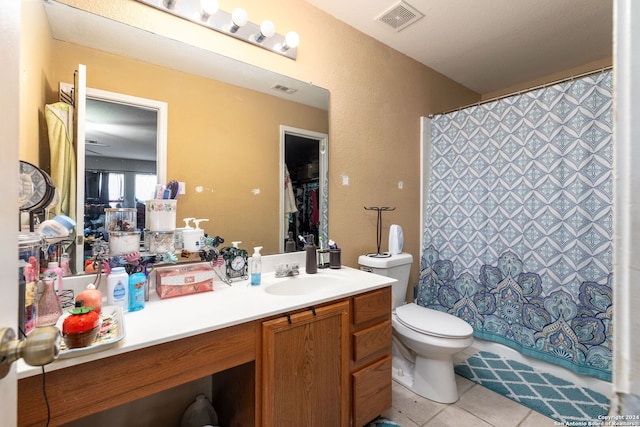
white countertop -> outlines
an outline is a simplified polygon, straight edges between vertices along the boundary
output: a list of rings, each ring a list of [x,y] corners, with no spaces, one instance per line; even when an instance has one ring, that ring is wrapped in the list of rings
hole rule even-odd
[[[45,371],[56,370],[195,335],[330,301],[384,287],[396,281],[391,278],[347,267],[339,269],[319,269],[315,276],[319,278],[325,275],[339,275],[342,285],[303,295],[273,295],[265,291],[273,277],[273,263],[278,261],[282,255],[274,255],[272,259],[268,256],[263,257],[263,272],[265,266],[269,267],[267,273],[263,273],[263,286],[250,286],[248,280],[236,281],[229,285],[219,280],[214,281],[214,291],[161,300],[152,288],[149,293],[149,299],[142,310],[124,313],[125,337],[119,342],[100,351],[59,359],[45,367]],[[42,373],[41,367],[28,366],[22,359],[17,362],[17,374],[19,379]],[[300,275],[292,278],[278,279],[278,281],[305,278],[304,263],[301,263]]]

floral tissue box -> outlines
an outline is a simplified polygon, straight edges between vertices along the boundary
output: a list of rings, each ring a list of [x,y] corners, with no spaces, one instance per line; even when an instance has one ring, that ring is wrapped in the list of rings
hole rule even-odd
[[[162,299],[203,292],[213,291],[213,282],[215,274],[213,268],[208,264],[193,265],[168,269],[156,270],[156,291],[160,298]]]

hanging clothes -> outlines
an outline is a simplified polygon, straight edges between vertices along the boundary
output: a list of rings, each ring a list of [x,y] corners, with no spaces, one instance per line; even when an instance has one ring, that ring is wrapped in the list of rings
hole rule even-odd
[[[292,183],[290,175],[288,168],[285,163],[284,190],[284,225],[285,235],[289,230],[289,226],[291,215],[297,212],[296,202]]]
[[[313,181],[298,183],[294,183],[295,187],[296,200],[298,212],[295,215],[295,221],[292,225],[296,235],[299,234],[305,235],[314,234],[317,243],[318,232],[319,214],[318,201],[319,183],[315,180]]]
[[[63,102],[45,105],[45,115],[48,131],[51,167],[51,176],[53,184],[60,193],[60,203],[51,210],[55,214],[63,214],[76,218],[76,164],[75,151],[73,145],[73,107]]]

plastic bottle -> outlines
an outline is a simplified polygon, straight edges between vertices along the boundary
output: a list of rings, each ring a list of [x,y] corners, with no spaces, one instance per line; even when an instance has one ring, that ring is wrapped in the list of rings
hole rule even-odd
[[[60,265],[60,269],[61,267],[63,277],[69,276],[73,274],[70,268],[70,255],[67,253],[63,253],[61,256]]]
[[[180,427],[194,427],[213,426],[218,425],[218,417],[216,412],[208,398],[203,394],[197,395],[195,400],[186,410],[182,417]]]
[[[62,314],[62,309],[61,304],[55,289],[55,278],[51,277],[43,279],[44,285],[42,294],[38,302],[37,308],[36,327],[50,326],[55,325]]]
[[[147,279],[145,274],[141,272],[136,272],[129,276],[128,282],[129,292],[129,301],[128,308],[129,312],[137,311],[143,309],[145,305],[145,289],[147,285]]]
[[[43,273],[43,278],[55,278],[55,288],[57,292],[63,291],[63,271],[59,266],[59,262],[49,262],[47,267]]]
[[[318,266],[317,263],[317,248],[314,242],[314,235],[308,235],[306,241],[306,245],[305,243],[304,249],[306,253],[306,266],[305,270],[307,274],[313,274],[317,273]]]
[[[254,252],[251,259],[250,268],[251,273],[250,278],[250,284],[253,286],[261,284],[261,257],[260,250],[262,249],[262,245],[254,248]]]
[[[120,306],[124,312],[128,309],[128,288],[129,276],[123,267],[114,267],[111,271],[107,278],[108,292],[107,299],[108,305]]]

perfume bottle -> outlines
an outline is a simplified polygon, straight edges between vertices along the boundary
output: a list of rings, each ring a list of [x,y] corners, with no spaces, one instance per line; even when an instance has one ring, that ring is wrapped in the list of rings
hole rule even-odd
[[[54,287],[55,283],[55,278],[44,278],[44,285],[42,294],[38,302],[36,321],[36,327],[49,326],[55,325],[62,314],[62,309],[60,301]]]

